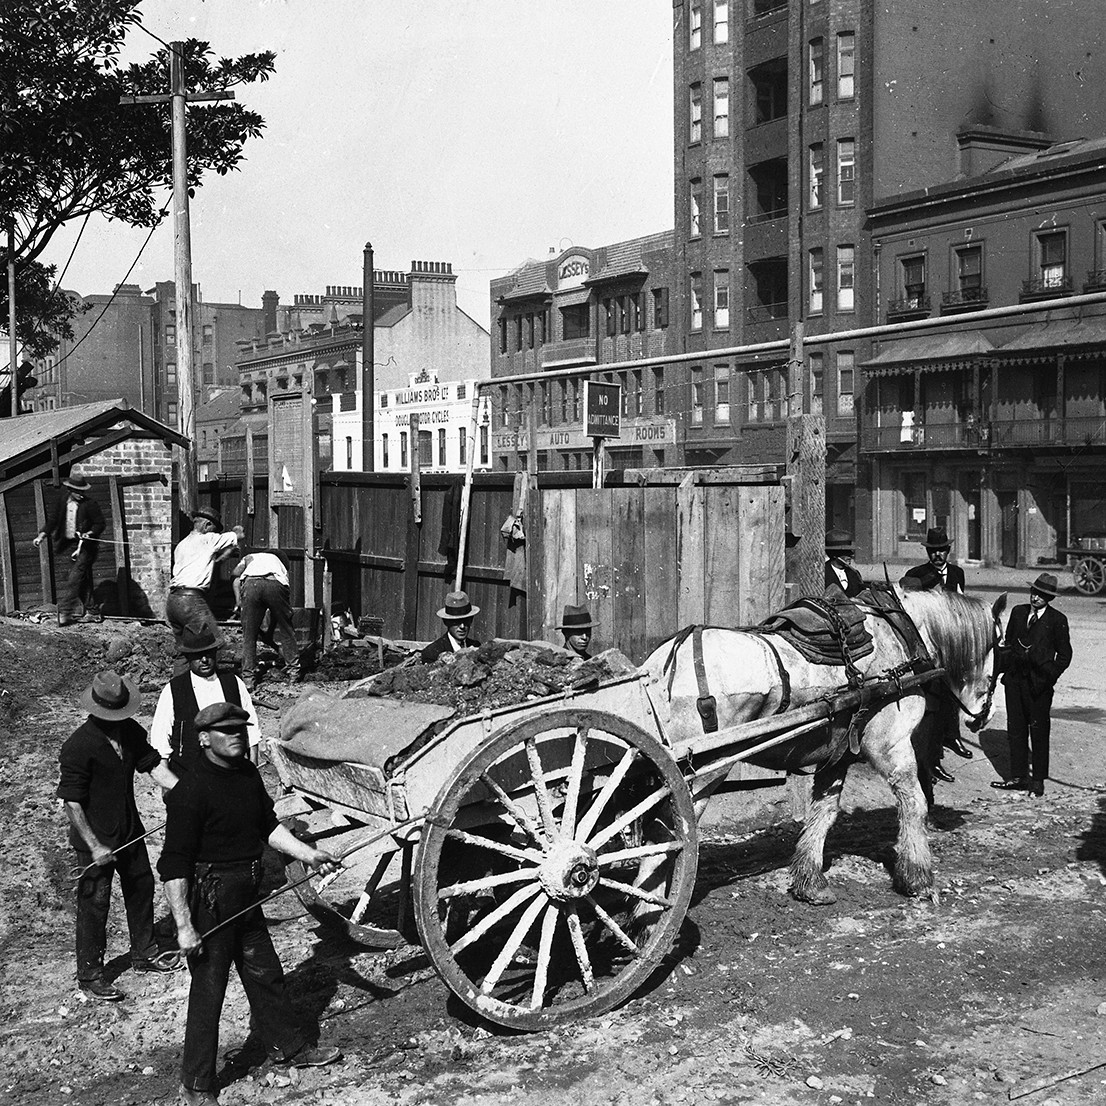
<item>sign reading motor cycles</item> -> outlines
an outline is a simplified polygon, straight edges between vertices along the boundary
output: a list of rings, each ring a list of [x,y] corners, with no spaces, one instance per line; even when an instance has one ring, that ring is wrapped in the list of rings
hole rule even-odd
[[[584,422],[587,436],[594,438],[619,438],[621,431],[621,385],[614,383],[584,381]]]

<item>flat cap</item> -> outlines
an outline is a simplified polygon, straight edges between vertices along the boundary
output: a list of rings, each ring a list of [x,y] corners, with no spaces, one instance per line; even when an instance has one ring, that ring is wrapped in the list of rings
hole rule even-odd
[[[247,726],[250,718],[248,712],[241,707],[229,702],[220,702],[203,707],[194,718],[194,725],[197,731],[216,730],[231,732],[238,730]]]

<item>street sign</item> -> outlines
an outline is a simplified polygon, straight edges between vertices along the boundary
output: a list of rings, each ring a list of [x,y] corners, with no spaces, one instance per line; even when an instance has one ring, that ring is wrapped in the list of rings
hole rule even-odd
[[[587,436],[594,438],[616,438],[620,437],[621,385],[614,383],[604,383],[584,381],[584,422]]]

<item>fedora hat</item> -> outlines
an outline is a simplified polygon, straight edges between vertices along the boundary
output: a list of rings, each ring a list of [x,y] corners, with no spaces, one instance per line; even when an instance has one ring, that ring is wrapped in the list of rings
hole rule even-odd
[[[595,626],[587,606],[565,605],[561,621],[556,628],[568,634],[572,634],[585,630],[590,630]]]
[[[190,513],[194,521],[197,518],[204,518],[214,523],[218,529],[222,530],[222,519],[218,512],[212,508],[204,506],[196,509]]]
[[[122,720],[132,717],[141,707],[141,696],[138,687],[129,677],[122,677],[113,670],[106,670],[95,675],[91,683],[80,696],[80,705],[92,716],[108,721]]]
[[[851,552],[855,550],[855,543],[852,535],[849,531],[842,528],[834,528],[826,531],[825,542],[825,549],[829,552],[835,551],[840,552]]]
[[[1058,579],[1056,575],[1049,573],[1042,573],[1030,584],[1030,590],[1041,594],[1050,598],[1055,598],[1059,593]]]
[[[932,527],[928,529],[924,547],[928,549],[950,549],[952,544],[944,527]]]
[[[201,655],[216,651],[223,643],[222,638],[216,635],[209,627],[205,626],[197,630],[186,626],[183,630],[178,652],[183,655]]]
[[[480,612],[479,606],[473,605],[464,590],[447,594],[444,607],[437,611],[438,617],[445,621],[459,621],[469,619]]]
[[[72,491],[83,493],[89,493],[92,489],[92,484],[76,471],[71,471],[68,477],[62,480],[62,486]]]

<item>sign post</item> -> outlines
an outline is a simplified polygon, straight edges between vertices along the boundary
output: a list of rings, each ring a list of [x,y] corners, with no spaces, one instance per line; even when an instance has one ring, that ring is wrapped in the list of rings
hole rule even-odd
[[[586,434],[593,439],[594,446],[593,461],[593,489],[601,488],[603,481],[604,439],[609,438],[619,438],[621,431],[621,385],[614,383],[589,381],[584,381],[584,421]]]

